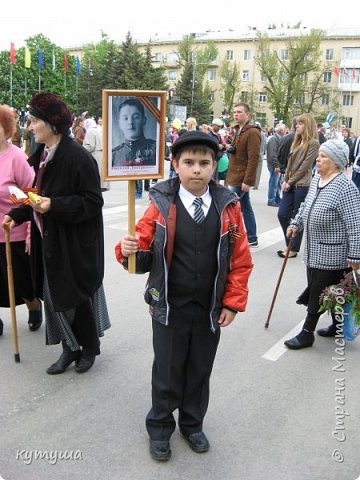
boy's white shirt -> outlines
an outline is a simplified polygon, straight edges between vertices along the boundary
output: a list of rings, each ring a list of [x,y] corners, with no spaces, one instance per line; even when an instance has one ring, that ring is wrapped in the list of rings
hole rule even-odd
[[[195,207],[193,203],[196,197],[191,193],[187,190],[180,184],[179,192],[178,193],[181,201],[188,212],[193,218]],[[204,212],[205,216],[206,216],[209,210],[211,205],[212,199],[209,188],[208,186],[206,191],[201,197],[203,201],[202,208]]]

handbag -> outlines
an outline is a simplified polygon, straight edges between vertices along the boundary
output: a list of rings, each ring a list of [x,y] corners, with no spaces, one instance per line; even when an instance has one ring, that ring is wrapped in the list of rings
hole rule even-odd
[[[227,153],[223,153],[218,162],[218,172],[220,173],[224,172],[228,170],[229,160]]]
[[[352,303],[348,303],[344,305],[343,309],[344,311],[343,316],[344,320],[343,325],[343,334],[344,338],[348,341],[352,341],[357,338],[360,334],[360,325],[357,325],[354,318],[352,314],[352,308],[353,304]]]

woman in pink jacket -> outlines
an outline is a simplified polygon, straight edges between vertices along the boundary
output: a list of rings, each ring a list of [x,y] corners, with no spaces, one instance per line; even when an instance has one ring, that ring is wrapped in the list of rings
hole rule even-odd
[[[0,219],[14,206],[10,199],[9,186],[15,186],[20,188],[31,187],[34,177],[34,171],[28,164],[26,154],[19,148],[9,142],[15,131],[16,127],[15,119],[12,110],[7,105],[0,105],[0,169],[1,173],[0,180]],[[41,301],[35,297],[31,278],[29,258],[27,250],[26,240],[28,227],[26,223],[11,231],[11,242],[12,264],[14,279],[15,300],[17,305],[26,303],[29,310],[28,324],[31,331],[35,331],[41,326],[42,320]],[[9,307],[7,268],[4,232],[1,227],[0,232],[0,307]],[[3,323],[0,318],[0,336],[3,330]]]

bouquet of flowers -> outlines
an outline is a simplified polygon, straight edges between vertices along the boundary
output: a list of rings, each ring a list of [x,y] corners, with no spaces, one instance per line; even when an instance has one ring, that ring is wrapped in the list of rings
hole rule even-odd
[[[320,296],[319,301],[320,306],[319,313],[323,313],[330,310],[336,314],[344,316],[344,335],[349,340],[353,340],[356,336],[360,335],[360,289],[356,280],[356,276],[355,272],[347,272],[338,285],[332,285],[325,288]],[[353,333],[350,335],[345,335],[345,328],[349,331],[349,321],[351,324],[350,328]]]

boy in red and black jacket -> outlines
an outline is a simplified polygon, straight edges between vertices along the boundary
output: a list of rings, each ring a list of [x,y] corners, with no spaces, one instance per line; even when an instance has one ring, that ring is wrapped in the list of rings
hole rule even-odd
[[[150,190],[151,203],[144,215],[137,223],[135,236],[126,235],[116,247],[117,260],[127,269],[127,256],[136,252],[136,273],[150,272],[145,291],[145,301],[149,304],[153,328],[154,362],[152,376],[152,406],[146,418],[146,425],[150,438],[150,453],[155,460],[167,460],[171,457],[170,438],[176,426],[173,414],[174,410],[179,409],[179,429],[191,448],[198,453],[206,452],[209,448],[209,443],[202,429],[209,398],[209,380],[220,336],[220,328],[230,324],[238,311],[245,311],[248,294],[248,280],[253,266],[237,196],[221,185],[215,183],[211,178],[216,165],[218,146],[210,136],[202,132],[192,131],[182,135],[172,146],[173,165],[178,176],[159,183]]]

